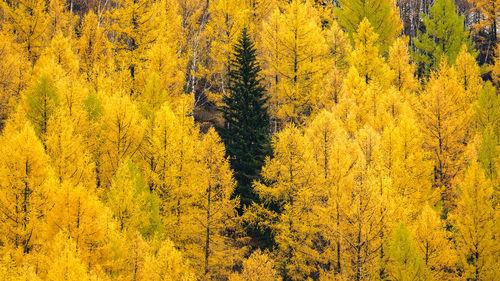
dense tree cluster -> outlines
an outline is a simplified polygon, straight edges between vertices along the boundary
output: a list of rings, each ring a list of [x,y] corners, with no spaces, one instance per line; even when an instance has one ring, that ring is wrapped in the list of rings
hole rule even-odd
[[[0,0],[0,280],[227,280],[231,281],[320,280],[496,280],[500,274],[499,212],[500,168],[500,71],[497,33],[500,4],[498,0],[156,0]]]

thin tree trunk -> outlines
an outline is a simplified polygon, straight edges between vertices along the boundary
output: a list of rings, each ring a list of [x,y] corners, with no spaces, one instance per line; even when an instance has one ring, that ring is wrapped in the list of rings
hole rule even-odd
[[[210,236],[210,219],[211,195],[211,186],[210,183],[208,187],[207,202],[207,208],[206,227],[206,232],[205,251],[205,275],[207,275],[209,271],[208,267],[209,263],[209,256]]]

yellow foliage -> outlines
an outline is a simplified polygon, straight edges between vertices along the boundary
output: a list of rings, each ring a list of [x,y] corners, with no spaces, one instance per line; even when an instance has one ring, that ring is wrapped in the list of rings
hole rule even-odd
[[[411,63],[410,58],[410,54],[407,46],[408,44],[408,39],[397,38],[394,42],[389,51],[388,63],[394,73],[394,78],[392,84],[401,92],[412,92],[417,90],[419,86],[417,80],[415,76],[416,66]]]
[[[190,269],[188,264],[184,259],[181,253],[176,249],[171,241],[167,239],[161,243],[160,247],[156,253],[147,258],[145,273],[149,281],[166,281],[170,280],[189,281],[197,280]]]
[[[15,104],[20,98],[21,92],[26,86],[26,84],[29,80],[28,67],[28,63],[21,50],[13,41],[14,37],[4,32],[0,32],[0,65],[3,65],[0,69],[0,128],[2,128],[4,120],[6,119],[8,115],[14,108]]]
[[[16,0],[18,1],[2,2],[1,7],[6,19],[4,26],[7,31],[15,35],[18,41],[22,47],[28,60],[33,63],[37,60],[42,50],[45,43],[44,40],[45,29],[47,28],[49,18],[46,12],[46,1],[42,0]]]
[[[115,227],[110,221],[111,214],[97,197],[92,189],[88,189],[81,185],[73,185],[65,181],[51,197],[52,208],[47,214],[47,233],[46,240],[55,243],[62,237],[66,237],[71,240],[78,251],[77,257],[90,269],[104,264],[106,260],[110,258],[110,253],[107,247],[109,236],[109,232]]]
[[[84,140],[82,136],[76,132],[72,123],[67,116],[58,114],[48,123],[49,133],[46,144],[47,148],[47,152],[51,158],[51,163],[54,170],[56,179],[58,179],[59,183],[66,182],[76,185],[80,184],[92,188],[95,186],[95,165],[92,160],[91,156],[84,145]]]
[[[93,11],[89,11],[82,20],[80,31],[80,37],[76,44],[76,48],[80,61],[80,69],[83,79],[86,79],[95,91],[100,90],[103,77],[111,71],[109,69],[112,65],[112,58],[111,45],[106,36],[105,31],[99,23],[99,18]]]
[[[163,0],[158,3],[159,16],[158,14],[158,28],[160,33],[151,47],[147,52],[148,62],[148,71],[143,75],[143,79],[147,79],[149,73],[155,73],[159,75],[161,79],[161,84],[166,91],[172,95],[178,95],[182,94],[184,90],[184,86],[187,61],[185,55],[182,50],[185,38],[181,36],[182,32],[182,21],[181,17],[178,13],[178,3],[174,0]]]
[[[90,279],[87,273],[87,269],[83,263],[78,259],[78,249],[75,242],[72,241],[71,238],[67,237],[61,232],[56,236],[55,241],[56,241],[52,246],[50,257],[49,267],[46,278],[43,280],[54,281],[86,281]]]
[[[278,274],[276,270],[275,266],[273,262],[266,253],[261,252],[260,250],[256,250],[248,259],[244,260],[243,265],[243,269],[241,273],[236,274],[232,274],[229,279],[231,281],[280,281],[281,279]]]
[[[233,49],[241,30],[245,25],[247,14],[244,4],[244,0],[209,0],[209,6],[208,11],[211,15],[211,19],[204,30],[207,42],[209,42],[208,56],[211,61],[208,65],[204,65],[201,71],[203,76],[207,77],[211,84],[211,93],[210,98],[217,102],[221,102],[222,96],[228,94],[229,88],[228,73],[232,57]]]
[[[465,97],[462,101],[466,106],[470,106],[473,101],[476,100],[481,89],[482,85],[480,74],[480,70],[473,56],[469,53],[465,44],[464,44],[461,49],[457,56],[455,68],[456,68],[458,82],[459,84],[465,92]]]
[[[0,0],[0,280],[156,281],[163,280],[272,280],[494,280],[500,275],[498,236],[500,105],[498,95],[500,64],[479,66],[470,48],[463,46],[449,66],[445,59],[432,75],[419,81],[415,76],[414,54],[408,49],[419,40],[413,36],[420,19],[412,13],[428,9],[393,0],[78,0]],[[256,195],[254,204],[240,208],[234,175],[252,172],[239,168],[235,156],[228,157],[225,143],[247,149],[216,130],[232,126],[221,119],[220,97],[236,90],[244,94],[245,87],[258,85],[265,89],[265,101],[271,124],[265,124],[273,145],[262,149],[268,157],[252,187]],[[467,25],[473,26],[481,62],[492,63],[498,1],[470,0],[471,6],[463,6]],[[232,60],[246,60],[245,53],[234,53],[236,39],[244,27],[251,35],[262,79],[232,83]],[[405,24],[403,32],[413,37],[399,36],[402,25],[397,13],[400,5]],[[254,118],[249,113],[241,112],[237,118]],[[427,33],[439,32],[427,24]],[[254,175],[261,167],[249,167]]]
[[[277,7],[271,15],[268,22],[264,22],[262,44],[264,72],[270,86],[271,115],[276,119],[297,124],[302,124],[307,116],[311,115],[318,105],[318,95],[325,73],[326,57],[328,53],[328,47],[322,35],[315,9],[310,6],[309,2],[303,3],[299,0],[295,0],[286,6],[283,13]]]
[[[267,205],[272,204],[276,205],[278,209],[277,220],[273,222],[271,226],[278,249],[277,256],[278,262],[285,264],[285,275],[294,280],[300,280],[319,270],[317,262],[320,257],[320,250],[313,246],[319,238],[318,229],[319,225],[319,213],[315,208],[321,197],[320,189],[317,183],[317,175],[313,156],[310,152],[309,142],[298,128],[293,125],[289,125],[275,136],[273,141],[274,157],[267,160],[262,172],[264,182],[255,183],[255,188],[259,194],[263,203]]]
[[[319,199],[319,211],[320,227],[319,231],[323,240],[327,241],[326,245],[321,249],[322,253],[319,258],[322,265],[322,276],[327,279],[332,276],[340,275],[345,264],[345,247],[343,234],[345,229],[344,226],[344,211],[348,206],[349,192],[353,189],[357,172],[362,157],[360,149],[352,140],[339,121],[336,120],[336,114],[326,111],[322,111],[312,122],[306,130],[306,135],[310,142],[314,159],[317,166],[318,179],[320,186],[318,191]],[[327,265],[333,262],[333,270]]]
[[[77,16],[72,13],[69,9],[71,8],[66,1],[62,0],[47,0],[48,16],[48,21],[47,34],[49,40],[56,36],[60,33],[67,37],[74,37],[74,29],[77,23]]]
[[[468,125],[467,115],[464,114],[463,105],[462,101],[464,97],[464,93],[457,80],[454,70],[446,65],[443,60],[439,71],[432,76],[428,84],[424,93],[419,96],[420,104],[417,108],[422,131],[424,138],[424,147],[433,154],[431,154],[434,161],[434,181],[433,186],[441,190],[443,199],[446,207],[452,207],[456,193],[452,181],[462,170],[464,166],[463,154],[467,140],[466,130]]]
[[[202,241],[196,243],[188,248],[198,249],[199,253],[193,253],[195,258],[192,263],[196,267],[203,260],[204,277],[219,278],[227,276],[235,264],[240,261],[245,250],[238,238],[242,235],[237,222],[236,209],[239,205],[239,200],[231,198],[236,184],[229,166],[229,161],[225,157],[225,149],[223,144],[214,129],[210,129],[203,137],[199,145],[198,156],[201,163],[203,179],[200,180],[201,188],[196,195],[196,201],[192,207],[190,216],[197,222],[193,225],[195,232],[193,237],[203,237]],[[225,235],[229,232],[233,235]]]
[[[369,21],[365,18],[359,25],[357,31],[354,35],[354,48],[349,57],[349,62],[351,67],[355,67],[359,73],[360,76],[364,79],[366,84],[369,84],[372,80],[384,87],[388,87],[388,83],[392,80],[393,74],[385,62],[384,58],[379,53],[379,49],[376,44],[378,36],[375,32]]]
[[[100,160],[101,167],[99,167],[101,175],[98,176],[102,179],[104,185],[109,185],[111,181],[112,176],[118,168],[119,164],[125,159],[133,157],[139,150],[144,140],[145,122],[139,112],[136,105],[132,102],[128,96],[122,96],[114,95],[107,98],[106,102],[103,106],[102,121],[101,120],[103,142],[102,149],[102,160]]]
[[[342,83],[346,74],[348,66],[347,58],[349,53],[351,50],[351,46],[347,34],[343,32],[336,22],[333,22],[329,29],[324,34],[327,44],[329,48],[328,65],[333,64],[323,80],[323,84],[319,100],[322,105],[328,109],[334,104],[338,103],[341,97],[341,93]]]
[[[25,253],[29,253],[42,243],[41,239],[44,222],[43,218],[49,206],[47,198],[53,187],[53,173],[48,165],[49,159],[29,122],[25,124],[21,131],[12,131],[8,128],[4,129],[7,134],[1,136],[0,141],[0,180],[0,241],[5,245],[10,245],[16,248],[20,248]]]
[[[464,273],[464,277],[476,280],[491,280],[496,278],[499,274],[498,261],[498,243],[494,242],[499,230],[497,226],[498,211],[495,207],[493,199],[493,185],[491,181],[486,178],[483,170],[477,162],[473,162],[468,168],[465,174],[463,181],[459,184],[460,192],[456,210],[452,214],[451,219],[456,229],[455,237],[457,245],[457,250]]]
[[[177,117],[168,104],[164,104],[156,114],[154,124],[152,135],[150,141],[153,154],[152,160],[155,162],[147,163],[147,174],[153,188],[163,202],[161,209],[163,215],[166,216],[165,224],[167,233],[176,241],[176,237],[181,237],[184,235],[180,223],[182,213],[186,211],[187,205],[191,198],[199,188],[198,176],[200,175],[200,166],[196,159],[195,147],[197,143],[198,136],[198,132],[192,120],[184,116]]]
[[[148,51],[158,38],[160,31],[159,21],[164,20],[161,16],[160,2],[144,0],[118,0],[116,3],[117,8],[107,12],[106,17],[110,19],[111,23],[111,30],[117,34],[113,43],[118,70],[129,77],[129,84],[124,87],[125,92],[131,95],[137,95],[141,89],[140,78],[145,67],[142,61],[148,60]]]
[[[391,179],[392,188],[401,204],[401,214],[407,216],[408,222],[411,222],[421,210],[422,207],[429,202],[433,205],[436,201],[432,192],[432,162],[429,153],[424,150],[423,145],[423,137],[413,117],[406,114],[401,117],[399,124],[386,127],[383,134],[383,145],[386,169]]]
[[[450,280],[453,276],[449,271],[455,267],[456,259],[456,254],[452,249],[452,245],[449,240],[450,236],[450,233],[446,231],[444,222],[440,219],[438,214],[430,205],[426,204],[422,209],[415,222],[414,221],[413,230],[414,238],[425,264],[431,275],[433,280]]]

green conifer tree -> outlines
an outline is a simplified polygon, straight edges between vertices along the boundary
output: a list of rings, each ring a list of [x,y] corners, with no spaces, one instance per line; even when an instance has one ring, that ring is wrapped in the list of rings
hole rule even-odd
[[[478,153],[478,159],[485,171],[487,178],[492,179],[496,178],[497,174],[496,168],[496,164],[498,161],[498,143],[497,136],[494,131],[490,124],[485,130],[482,137],[482,141],[479,148]]]
[[[244,28],[238,41],[234,48],[234,57],[231,62],[230,79],[230,95],[223,96],[223,104],[220,109],[225,121],[225,126],[219,130],[227,150],[227,154],[230,158],[231,167],[235,172],[235,177],[238,183],[235,194],[240,196],[242,206],[251,204],[257,198],[252,189],[252,182],[258,177],[265,158],[269,150],[269,118],[266,105],[265,88],[261,85],[259,75],[260,67],[256,59],[256,50],[246,28]]]
[[[481,142],[478,151],[478,159],[485,171],[487,178],[491,180],[497,178],[497,164],[499,160],[500,149],[498,140],[500,136],[500,98],[497,94],[493,85],[488,81],[482,88],[475,106],[476,131],[483,133]]]
[[[377,42],[379,44],[381,52],[384,53],[388,51],[394,40],[400,33],[403,28],[397,8],[393,5],[393,1],[389,0],[338,0],[339,7],[334,9],[334,13],[337,18],[339,23],[344,29],[348,31],[352,40],[352,35],[357,32],[358,27],[365,17],[367,18],[379,36]]]
[[[475,105],[475,113],[476,125],[479,132],[484,131],[488,126],[492,127],[494,133],[496,134],[497,138],[500,137],[500,96],[497,95],[496,90],[492,83],[489,81],[484,84],[484,85],[480,92],[478,99]]]
[[[429,8],[429,14],[422,17],[425,31],[419,31],[417,37],[414,41],[415,50],[413,53],[413,58],[419,68],[417,70],[419,77],[428,76],[431,70],[435,70],[441,61],[441,57],[445,56],[449,64],[453,64],[463,44],[466,44],[468,50],[474,50],[471,38],[469,36],[469,31],[464,26],[464,16],[459,16],[456,11],[455,1],[451,0],[436,0],[433,5]]]
[[[391,260],[389,274],[391,276],[390,280],[404,281],[408,280],[429,280],[429,279],[425,270],[424,261],[420,255],[416,243],[413,239],[411,234],[407,227],[403,224],[399,224],[394,228],[392,240],[389,245],[389,255]]]

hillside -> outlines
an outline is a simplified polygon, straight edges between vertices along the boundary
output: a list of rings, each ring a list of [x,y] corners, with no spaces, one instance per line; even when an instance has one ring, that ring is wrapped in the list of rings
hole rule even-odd
[[[0,280],[103,281],[177,280],[275,281],[280,280],[445,280],[494,281],[500,277],[499,209],[500,171],[500,71],[498,41],[500,0],[71,0],[1,0],[0,5]]]

